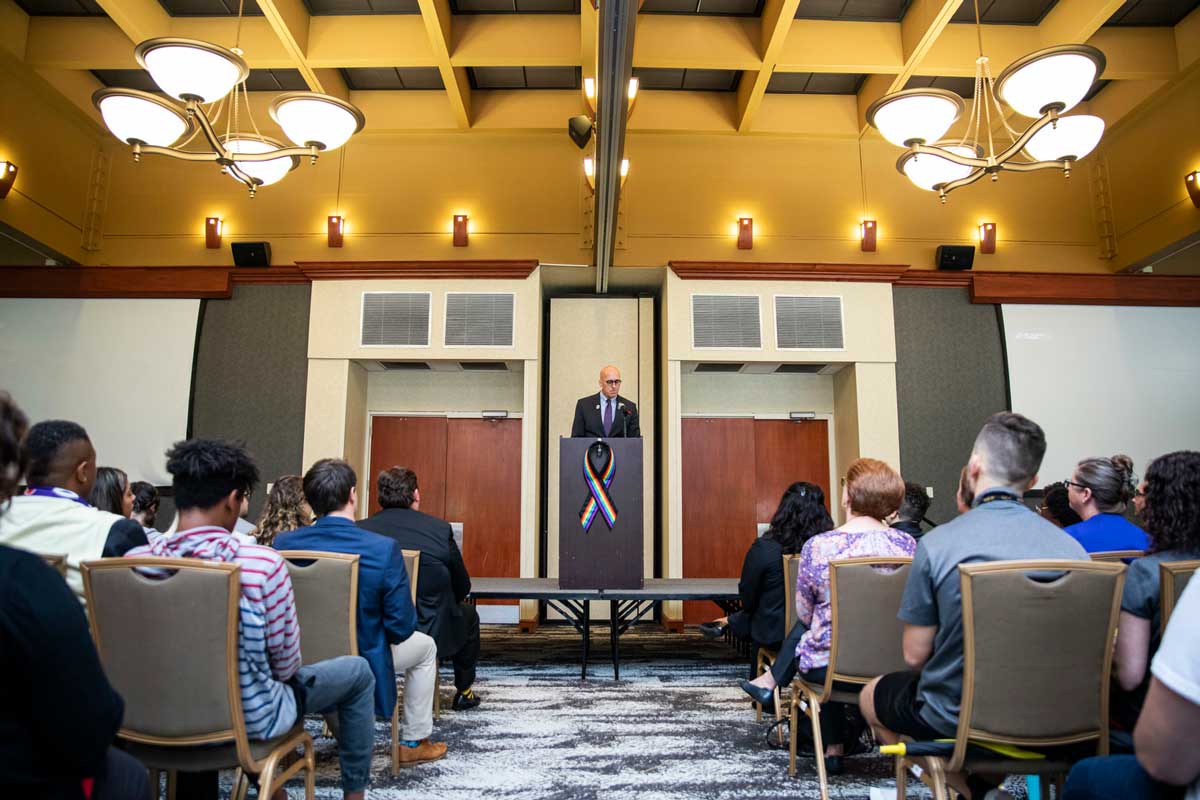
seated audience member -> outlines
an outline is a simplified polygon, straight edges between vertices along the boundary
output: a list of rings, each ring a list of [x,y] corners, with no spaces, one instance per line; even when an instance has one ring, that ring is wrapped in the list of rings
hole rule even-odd
[[[357,625],[359,653],[370,663],[375,679],[375,715],[390,718],[397,699],[396,671],[406,673],[399,765],[413,766],[445,757],[447,744],[430,741],[437,661],[434,639],[415,630],[417,621],[401,550],[394,540],[359,528],[354,521],[357,508],[357,478],[350,464],[340,459],[321,459],[303,477],[304,496],[318,519],[310,526],[277,535],[273,543],[276,549],[359,554]]]
[[[1021,495],[1036,483],[1046,444],[1041,426],[1018,414],[1003,411],[989,418],[977,437],[967,467],[969,484],[975,495],[973,509],[928,533],[918,544],[898,615],[905,624],[902,653],[912,671],[888,674],[869,682],[860,695],[861,710],[881,741],[895,744],[901,735],[922,741],[956,736],[961,699],[964,658],[959,564],[1018,559],[1087,559],[1087,554],[1078,542],[1024,505]],[[954,789],[968,797],[982,798],[980,780],[973,775],[971,794],[961,773],[946,776]]]
[[[778,651],[785,634],[787,591],[781,557],[798,553],[805,542],[814,535],[832,528],[832,522],[826,509],[824,491],[813,483],[795,482],[786,489],[767,531],[752,543],[744,559],[739,586],[741,610],[699,626],[705,638],[714,639],[723,634],[727,626],[740,638],[751,640],[758,646]]]
[[[0,545],[0,685],[0,793],[3,797],[111,800],[150,800],[150,788],[145,769],[134,759],[111,746],[123,716],[123,701],[105,678],[82,609],[60,576],[36,555]],[[28,428],[25,416],[6,393],[0,391],[0,518],[4,514],[24,467],[21,440]]]
[[[1200,451],[1179,451],[1156,458],[1146,470],[1144,518],[1150,533],[1150,554],[1131,562],[1127,568],[1119,620],[1119,629],[1113,667],[1118,686],[1113,691],[1110,706],[1115,730],[1131,731],[1137,720],[1149,687],[1150,677],[1146,668],[1159,646],[1161,602],[1160,563],[1200,559]]]
[[[240,539],[248,543],[256,543],[255,530],[255,525],[246,519],[249,513],[250,494],[243,497],[238,516],[231,531]]]
[[[419,511],[420,495],[416,473],[402,467],[394,467],[380,473],[377,480],[378,500],[383,510],[358,523],[360,527],[395,539],[401,549],[419,550],[421,555],[417,589],[418,630],[432,637],[437,644],[438,659],[452,659],[457,692],[452,703],[455,710],[465,710],[478,706],[480,701],[472,689],[479,655],[479,617],[474,607],[464,601],[470,591],[470,578],[448,523]]]
[[[142,525],[147,537],[151,541],[159,535],[159,531],[154,527],[159,507],[160,499],[159,492],[154,485],[144,481],[137,481],[132,484],[133,502],[131,518]]]
[[[956,505],[957,511],[961,514],[966,513],[971,510],[974,500],[974,492],[970,485],[966,466],[964,466],[960,473],[960,479],[956,493]]]
[[[1060,481],[1048,485],[1044,488],[1042,501],[1036,510],[1044,518],[1061,528],[1066,528],[1080,523],[1083,519],[1071,508],[1068,487],[1064,482]]]
[[[911,481],[904,481],[904,496],[891,527],[908,534],[916,540],[921,538],[924,532],[921,526],[930,505],[931,500],[923,486]]]
[[[311,525],[314,519],[312,510],[304,496],[303,480],[300,476],[290,475],[281,477],[274,483],[264,506],[254,534],[258,543],[267,546],[273,546],[274,539],[281,534]]]
[[[127,474],[122,470],[112,467],[98,467],[96,471],[96,479],[89,497],[90,503],[97,509],[132,519],[134,497]]]
[[[38,423],[29,430],[24,442],[28,487],[24,495],[12,499],[11,506],[0,520],[0,543],[46,555],[65,555],[68,568],[67,581],[82,602],[84,591],[79,566],[82,561],[122,555],[130,548],[146,544],[147,538],[141,526],[135,521],[94,508],[85,498],[90,496],[96,478],[96,453],[84,429],[76,423],[56,420]]]
[[[301,666],[300,635],[290,578],[282,556],[270,548],[244,543],[231,532],[245,496],[259,482],[258,468],[241,445],[215,440],[194,439],[178,443],[166,453],[179,515],[178,531],[158,537],[153,544],[130,551],[128,557],[196,558],[240,565],[239,669],[245,726],[250,739],[260,741],[286,734],[304,713],[335,714],[343,795],[350,800],[362,798],[369,779],[374,736],[374,679],[368,663],[360,656],[346,656]],[[217,796],[216,773],[205,773],[179,777],[189,796]]]
[[[847,520],[839,527],[811,538],[801,550],[795,601],[798,621],[807,627],[795,651],[796,664],[805,680],[814,683],[824,683],[830,654],[831,630],[830,561],[862,557],[912,557],[917,542],[909,534],[889,527],[883,520],[893,514],[903,501],[906,488],[901,476],[885,463],[876,459],[862,458],[851,464],[844,479],[841,502]],[[845,749],[858,735],[848,723],[847,715],[850,710],[843,703],[829,702],[822,707],[821,724],[828,770],[839,773]],[[761,699],[761,689],[768,689],[774,681],[770,674],[743,685],[752,698]]]
[[[1196,734],[1200,729],[1200,628],[1195,623],[1200,617],[1200,582],[1192,580],[1182,595],[1151,668],[1153,674],[1144,709],[1134,732],[1135,755],[1118,755],[1086,759],[1078,763],[1069,773],[1064,794],[1066,800],[1146,800],[1174,797],[1200,800],[1200,747],[1196,747]]]
[[[1065,527],[1066,532],[1080,542],[1089,553],[1125,550],[1148,550],[1149,541],[1145,531],[1122,517],[1129,501],[1133,499],[1136,489],[1132,471],[1133,465],[1128,456],[1117,455],[1110,458],[1089,458],[1078,463],[1071,481],[1063,481],[1067,485],[1070,507],[1083,519],[1079,523]]]

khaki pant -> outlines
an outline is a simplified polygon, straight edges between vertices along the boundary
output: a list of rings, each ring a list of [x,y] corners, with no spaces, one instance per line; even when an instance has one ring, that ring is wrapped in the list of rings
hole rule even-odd
[[[418,741],[431,736],[433,723],[433,699],[437,666],[437,649],[434,640],[426,634],[416,631],[404,642],[392,646],[393,662],[397,673],[404,673],[401,739]]]

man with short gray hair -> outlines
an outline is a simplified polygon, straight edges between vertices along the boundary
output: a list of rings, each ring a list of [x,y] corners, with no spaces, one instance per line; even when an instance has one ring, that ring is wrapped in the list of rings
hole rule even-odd
[[[962,602],[958,564],[1021,559],[1089,559],[1086,551],[1071,537],[1024,505],[1021,495],[1034,485],[1047,446],[1041,426],[1019,414],[1004,411],[988,418],[976,439],[966,470],[968,484],[975,494],[972,509],[931,531],[919,541],[901,603],[899,618],[904,622],[903,655],[912,672],[891,673],[869,682],[860,695],[861,711],[883,742],[896,743],[902,735],[921,741],[955,737],[960,709],[964,665]],[[968,787],[958,774],[946,778],[960,793]]]

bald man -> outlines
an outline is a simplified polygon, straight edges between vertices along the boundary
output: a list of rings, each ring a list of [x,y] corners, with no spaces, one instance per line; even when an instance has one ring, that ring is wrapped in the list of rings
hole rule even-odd
[[[571,435],[573,437],[620,437],[641,438],[637,406],[619,394],[622,382],[620,370],[616,366],[608,365],[601,370],[599,376],[599,394],[582,398],[577,402]]]

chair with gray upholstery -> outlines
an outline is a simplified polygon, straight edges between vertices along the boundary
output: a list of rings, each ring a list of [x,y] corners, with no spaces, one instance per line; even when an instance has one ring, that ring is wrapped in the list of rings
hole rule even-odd
[[[167,771],[169,792],[174,787],[174,772],[237,769],[233,798],[244,799],[249,786],[248,775],[258,775],[259,796],[266,797],[302,770],[305,774],[305,798],[311,800],[315,789],[313,745],[300,720],[288,733],[268,741],[249,741],[244,722],[238,671],[239,565],[190,559],[118,558],[86,562],[81,566],[93,637],[108,679],[125,700],[124,720],[118,734],[127,752],[151,769],[151,785],[157,788],[160,772]],[[170,571],[152,578],[135,571],[138,567]]]
[[[831,561],[829,567],[831,610],[831,646],[825,684],[813,684],[798,678],[797,689],[793,691],[790,706],[791,739],[789,761],[789,775],[796,776],[797,728],[802,704],[809,719],[813,734],[814,750],[822,800],[828,799],[828,785],[824,759],[825,747],[820,729],[820,705],[830,701],[858,705],[859,693],[834,684],[861,686],[880,675],[907,669],[902,652],[903,624],[896,618],[911,565],[911,557],[888,557],[857,558]]]
[[[1192,576],[1200,566],[1200,561],[1196,560],[1189,561],[1167,562],[1160,563],[1161,631],[1165,632],[1168,620]]]
[[[301,651],[304,663],[309,664],[348,655],[358,655],[357,636],[357,614],[359,555],[327,552],[286,550],[280,552],[286,563],[292,585],[301,636]]]
[[[1043,560],[960,564],[965,658],[961,710],[952,755],[918,759],[937,800],[947,797],[946,773],[966,771],[992,775],[1035,774],[1040,777],[1045,798],[1051,776],[1060,784],[1072,762],[1057,757],[1019,758],[968,748],[968,742],[1036,750],[1068,745],[1095,745],[1095,755],[1108,754],[1109,688],[1113,649],[1125,572],[1124,564],[1092,561]],[[903,799],[906,778],[905,757],[896,757],[897,796]]]

